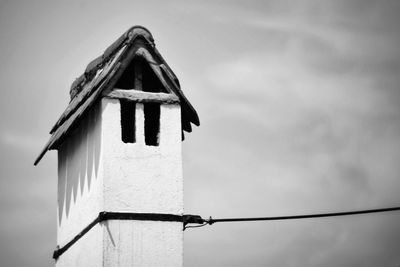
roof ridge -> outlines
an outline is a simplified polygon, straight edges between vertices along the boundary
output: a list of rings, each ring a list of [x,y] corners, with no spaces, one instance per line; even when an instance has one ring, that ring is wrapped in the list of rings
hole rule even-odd
[[[79,120],[94,104],[101,95],[103,91],[108,90],[113,87],[129,63],[137,56],[143,56],[148,62],[160,81],[164,81],[164,86],[169,89],[171,94],[177,95],[181,104],[182,137],[184,131],[191,132],[191,122],[198,126],[200,123],[197,113],[193,107],[184,95],[180,87],[178,79],[155,47],[154,40],[150,32],[145,28],[141,26],[133,26],[125,32],[104,51],[102,55],[91,61],[87,66],[84,73],[74,81],[71,87],[71,101],[50,132],[51,136],[46,145],[39,155],[34,164],[36,165],[48,150],[55,149],[62,143],[65,138],[77,124]],[[155,58],[157,64],[153,64],[149,61],[149,57],[152,62]],[[136,40],[139,36],[142,40]]]
[[[84,84],[88,82],[93,79],[96,74],[97,70],[101,69],[106,63],[116,52],[120,47],[133,41],[136,37],[141,36],[148,41],[150,45],[155,46],[154,39],[152,35],[148,29],[140,25],[136,25],[131,27],[109,46],[105,49],[103,53],[88,64],[83,74],[76,78],[71,85],[70,90],[70,96],[71,100],[79,94]]]

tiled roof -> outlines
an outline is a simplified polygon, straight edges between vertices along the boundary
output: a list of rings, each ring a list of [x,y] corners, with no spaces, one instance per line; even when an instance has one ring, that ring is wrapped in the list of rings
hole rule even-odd
[[[119,78],[134,56],[140,56],[149,62],[152,69],[157,76],[169,92],[178,96],[181,106],[182,129],[191,133],[191,123],[199,126],[200,122],[197,114],[195,110],[182,92],[177,78],[155,47],[154,40],[150,32],[142,26],[134,26],[127,31],[105,50],[103,54],[90,62],[86,68],[85,72],[72,83],[70,91],[71,100],[68,106],[59,119],[50,131],[51,136],[49,141],[39,155],[34,164],[37,164],[48,150],[56,149],[65,139],[78,121],[101,96],[102,92],[114,87]]]

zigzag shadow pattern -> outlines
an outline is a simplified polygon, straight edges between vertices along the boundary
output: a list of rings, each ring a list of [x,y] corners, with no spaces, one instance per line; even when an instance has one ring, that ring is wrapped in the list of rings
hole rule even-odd
[[[72,133],[60,147],[58,153],[58,178],[58,221],[60,225],[63,217],[64,209],[65,209],[66,218],[68,218],[71,206],[76,202],[79,195],[82,196],[86,184],[88,192],[90,192],[93,179],[96,179],[98,175],[99,164],[101,149],[101,115],[100,104],[98,103],[81,119]]]

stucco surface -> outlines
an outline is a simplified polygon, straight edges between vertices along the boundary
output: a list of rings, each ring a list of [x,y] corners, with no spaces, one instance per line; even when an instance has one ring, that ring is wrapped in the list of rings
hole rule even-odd
[[[63,145],[59,151],[59,209],[58,244],[62,246],[69,241],[85,227],[94,220],[100,211],[127,212],[162,213],[183,214],[183,187],[182,172],[180,108],[178,104],[161,105],[159,143],[158,147],[145,145],[143,104],[136,104],[135,120],[136,124],[136,143],[122,143],[121,136],[120,104],[118,100],[104,98],[99,105],[84,118],[75,132]],[[183,241],[182,222],[128,221],[105,221],[97,225],[57,260],[57,266],[181,266],[183,259]],[[91,265],[90,258],[97,264],[101,261],[101,265]]]
[[[70,240],[85,227],[96,218],[98,214],[104,208],[103,197],[103,170],[101,131],[102,127],[101,114],[101,108],[98,104],[94,109],[90,111],[89,115],[82,119],[77,128],[61,147],[58,152],[58,222],[57,243],[61,246]]]
[[[105,223],[104,232],[104,253],[106,256],[104,259],[104,266],[108,267],[121,266],[119,267],[142,266],[166,266],[177,267],[182,266],[183,250],[183,237],[182,224],[178,222],[133,221],[109,221]]]
[[[107,178],[104,182],[104,201],[105,209],[109,211],[126,211],[183,214],[183,189],[181,157],[180,110],[178,105],[161,105],[160,120],[159,146],[146,146],[144,139],[144,123],[143,104],[136,104],[136,143],[121,143],[120,107],[119,100],[109,99],[103,107],[103,128],[104,174]]]
[[[98,267],[103,266],[104,244],[103,242],[104,238],[104,225],[98,224],[88,232],[77,242],[72,246],[63,254],[60,256],[56,262],[56,267]]]

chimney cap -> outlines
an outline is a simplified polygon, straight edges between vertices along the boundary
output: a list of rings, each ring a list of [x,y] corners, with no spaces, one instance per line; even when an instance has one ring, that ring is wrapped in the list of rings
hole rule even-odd
[[[133,44],[137,44],[142,48],[146,50],[152,55],[156,62],[149,62],[159,69],[159,74],[165,79],[169,81],[171,91],[178,96],[181,104],[182,129],[189,132],[191,131],[191,123],[199,126],[200,122],[196,111],[184,95],[180,87],[179,81],[171,69],[156,48],[153,37],[149,30],[142,26],[134,26],[130,28],[108,47],[103,54],[90,62],[87,66],[83,74],[78,77],[72,84],[70,90],[71,99],[68,106],[50,131],[51,137],[35,161],[34,165],[37,165],[41,159],[48,150],[56,149],[65,139],[77,123],[102,95],[102,92],[112,88],[115,84],[119,76],[124,70],[127,64],[127,60],[133,60],[128,56],[132,56],[131,50],[138,48]]]

